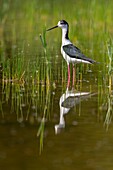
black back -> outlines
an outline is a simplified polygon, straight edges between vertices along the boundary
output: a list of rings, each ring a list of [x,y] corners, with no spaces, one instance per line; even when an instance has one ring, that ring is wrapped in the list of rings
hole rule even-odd
[[[91,63],[95,63],[95,61],[85,56],[81,51],[81,50],[72,44],[68,44],[68,45],[63,46],[63,49],[67,55],[68,55],[72,58],[74,58],[82,60],[87,61]]]

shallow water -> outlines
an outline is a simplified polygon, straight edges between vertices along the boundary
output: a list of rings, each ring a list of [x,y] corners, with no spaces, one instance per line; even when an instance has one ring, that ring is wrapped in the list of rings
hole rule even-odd
[[[112,142],[113,138],[112,131],[113,129],[111,121],[108,130],[105,122],[105,118],[107,111],[107,106],[101,106],[104,104],[98,101],[100,95],[105,95],[105,93],[99,94],[98,87],[96,82],[91,84],[94,81],[93,72],[85,74],[85,80],[82,85],[80,94],[76,89],[69,88],[70,90],[63,88],[61,84],[57,84],[55,89],[48,87],[50,96],[46,101],[50,100],[49,104],[46,103],[48,112],[45,121],[45,128],[43,129],[44,137],[40,143],[41,136],[37,137],[37,133],[39,128],[44,111],[43,99],[41,100],[39,99],[40,93],[35,96],[31,102],[31,106],[27,106],[30,102],[31,93],[26,94],[25,91],[22,97],[22,91],[17,91],[22,98],[23,103],[19,107],[23,109],[16,112],[15,103],[17,98],[11,99],[13,97],[11,91],[17,88],[12,84],[12,90],[9,92],[10,96],[7,102],[6,99],[6,95],[7,95],[5,91],[1,93],[2,101],[2,112],[0,120],[0,132],[1,136],[0,145],[0,165],[2,169],[46,169],[81,169],[112,169],[112,153],[113,147]],[[66,99],[67,94],[72,96],[66,100],[61,100],[63,95],[63,99]],[[46,98],[47,94],[42,97]],[[88,79],[92,79],[89,83]],[[84,94],[81,92],[88,92]],[[30,108],[28,113],[28,107]],[[43,143],[42,150],[41,148],[42,144]],[[59,102],[62,103],[60,106]],[[12,102],[14,102],[12,106]]]
[[[112,71],[108,55],[106,40],[108,40],[109,48],[112,56],[112,44],[109,39],[105,38],[107,30],[112,36],[112,24],[109,25],[111,17],[110,10],[112,13],[112,5],[107,4],[109,8],[105,8],[108,18],[103,18],[103,13],[106,3],[101,7],[101,1],[94,1],[85,3],[82,0],[76,3],[76,8],[72,7],[71,16],[77,16],[71,19],[66,12],[70,4],[67,0],[62,12],[61,5],[64,2],[58,3],[55,1],[50,3],[37,1],[33,0],[33,3],[26,1],[21,5],[21,1],[17,1],[17,3],[3,2],[2,5],[3,8],[0,14],[2,21],[0,25],[0,35],[1,39],[0,50],[0,169],[11,170],[29,170],[33,169],[48,170],[58,169],[73,170],[77,169],[82,170],[112,170],[113,164],[112,157],[113,147],[113,132],[112,113],[113,97],[112,90],[113,84]],[[45,25],[50,28],[60,18],[65,16],[69,20],[71,25],[70,34],[73,41],[82,49],[84,53],[100,63],[92,65],[87,65],[80,64],[75,66],[76,74],[74,84],[72,78],[73,77],[72,66],[71,67],[71,76],[70,87],[67,89],[67,82],[68,78],[67,71],[67,66],[60,53],[61,35],[59,29],[46,35],[47,48],[44,48],[40,40],[39,34],[43,35]],[[91,8],[101,10],[97,13],[87,9]],[[90,24],[95,21],[94,25]],[[76,9],[80,10],[78,13]],[[106,21],[108,24],[106,27]]]

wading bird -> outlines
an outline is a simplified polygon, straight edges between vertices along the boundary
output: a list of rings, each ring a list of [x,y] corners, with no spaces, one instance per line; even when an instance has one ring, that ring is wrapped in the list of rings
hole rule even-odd
[[[70,79],[70,65],[68,64],[72,63],[73,65],[73,84],[74,82],[74,75],[75,77],[74,73],[75,75],[74,64],[77,63],[86,63],[91,64],[95,63],[95,61],[87,57],[82,53],[80,49],[73,45],[68,36],[69,28],[69,24],[64,20],[60,20],[57,25],[51,28],[46,30],[47,31],[49,31],[58,27],[60,27],[62,30],[62,39],[61,52],[63,56],[67,63],[68,67],[68,85],[69,87]]]

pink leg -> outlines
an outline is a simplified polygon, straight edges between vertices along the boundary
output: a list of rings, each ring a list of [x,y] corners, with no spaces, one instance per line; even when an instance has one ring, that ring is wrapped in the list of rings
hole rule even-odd
[[[73,86],[74,88],[75,76],[75,68],[73,63]]]
[[[69,89],[70,81],[70,65],[68,63],[68,82],[67,86]]]

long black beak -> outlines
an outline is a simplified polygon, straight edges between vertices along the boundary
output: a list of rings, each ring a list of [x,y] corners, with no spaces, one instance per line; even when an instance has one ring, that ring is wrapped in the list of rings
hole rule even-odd
[[[58,27],[59,26],[55,26],[51,28],[46,30],[47,31],[49,31]]]

